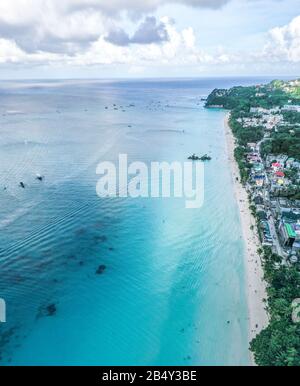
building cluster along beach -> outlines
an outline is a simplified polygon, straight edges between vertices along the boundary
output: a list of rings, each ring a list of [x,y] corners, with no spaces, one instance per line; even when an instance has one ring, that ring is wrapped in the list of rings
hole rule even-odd
[[[226,139],[228,148],[228,158],[231,170],[235,196],[240,214],[242,233],[244,238],[245,246],[246,288],[249,313],[249,335],[250,341],[262,330],[268,325],[268,317],[266,309],[266,304],[267,296],[262,265],[261,257],[258,252],[261,245],[257,231],[255,219],[249,208],[249,199],[248,194],[240,179],[240,174],[238,166],[234,156],[234,152],[236,145],[236,141],[229,125],[229,116],[227,115],[224,122]]]
[[[299,303],[300,291],[300,120],[300,80],[291,81],[273,81],[268,84],[259,84],[248,87],[237,87],[230,89],[216,89],[208,97],[206,107],[213,108],[224,108],[230,110],[225,120],[225,127],[236,197],[239,206],[246,249],[246,271],[248,282],[248,300],[250,324],[251,350],[254,354],[255,362],[261,365],[280,365],[283,356],[286,365],[295,365],[299,361],[297,349],[299,345],[299,326],[295,319],[295,313]]]

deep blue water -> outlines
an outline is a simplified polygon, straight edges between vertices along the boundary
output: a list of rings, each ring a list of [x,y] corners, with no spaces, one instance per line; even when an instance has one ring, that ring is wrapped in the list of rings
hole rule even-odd
[[[0,87],[0,295],[7,302],[7,324],[0,324],[0,364],[159,365],[248,364],[248,318],[245,291],[243,257],[244,248],[227,158],[223,124],[224,112],[219,110],[205,110],[200,99],[214,88],[256,83],[262,79],[211,79],[176,81],[99,81],[3,82]],[[127,153],[130,161],[184,161],[192,153],[211,153],[213,160],[205,165],[205,203],[201,209],[185,209],[184,199],[138,199],[122,198],[100,199],[96,194],[96,165],[103,160],[116,161],[119,153]],[[53,303],[56,307],[56,314],[47,317],[45,309]],[[101,263],[107,267],[102,276],[95,273]],[[36,172],[46,177],[42,183],[35,179]],[[25,183],[25,190],[18,186],[20,181]]]

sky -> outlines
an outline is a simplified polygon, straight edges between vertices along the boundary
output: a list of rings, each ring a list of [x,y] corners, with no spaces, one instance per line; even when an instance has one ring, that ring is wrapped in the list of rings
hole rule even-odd
[[[237,76],[274,76],[300,76],[300,0],[0,0],[0,79],[69,78],[129,78],[164,77]]]

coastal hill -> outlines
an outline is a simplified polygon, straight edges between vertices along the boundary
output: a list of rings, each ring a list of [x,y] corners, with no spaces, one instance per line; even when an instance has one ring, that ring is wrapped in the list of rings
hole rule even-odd
[[[222,89],[216,89],[207,97],[206,107],[209,108],[217,107],[231,110],[230,123],[231,128],[238,142],[239,148],[239,153],[243,153],[243,147],[245,148],[248,143],[263,141],[261,148],[263,156],[270,154],[278,155],[285,154],[289,157],[300,159],[300,80],[289,81],[285,82],[276,80],[266,85],[259,85],[248,87],[235,87],[228,90]],[[244,176],[245,167],[241,171]]]
[[[295,312],[294,306],[299,304],[300,294],[300,80],[286,81],[275,80],[268,84],[248,87],[234,87],[230,89],[216,89],[207,97],[206,108],[222,108],[230,110],[229,125],[235,138],[234,156],[240,172],[240,181],[246,190],[249,198],[249,207],[256,221],[261,244],[259,253],[264,271],[264,278],[267,284],[267,309],[269,316],[269,325],[252,340],[250,346],[257,364],[263,366],[300,366],[300,323],[293,317],[296,311],[300,314],[300,306]]]
[[[230,110],[236,108],[248,109],[258,106],[262,108],[268,109],[280,106],[281,107],[287,104],[296,104],[300,102],[300,80],[291,81],[285,82],[276,80],[266,85],[258,85],[246,87],[234,87],[230,89],[215,89],[208,97],[206,103],[206,107],[221,107]]]

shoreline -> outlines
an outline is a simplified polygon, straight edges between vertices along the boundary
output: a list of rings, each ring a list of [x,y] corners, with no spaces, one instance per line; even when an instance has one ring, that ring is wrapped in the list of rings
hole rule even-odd
[[[257,252],[258,248],[261,247],[257,231],[257,224],[249,208],[248,194],[246,190],[240,182],[240,174],[239,169],[234,157],[235,142],[235,138],[231,130],[229,123],[229,112],[224,119],[225,136],[228,154],[228,159],[230,166],[234,192],[237,203],[239,209],[240,219],[245,246],[245,251],[244,255],[245,259],[246,287],[246,292],[249,320],[249,344],[256,335],[264,328],[268,325],[268,317],[263,299],[267,299],[266,284],[263,278],[264,274],[260,257]],[[252,364],[255,365],[253,354],[249,351],[250,358]],[[250,227],[253,226],[253,231]],[[236,179],[238,176],[238,182]]]

